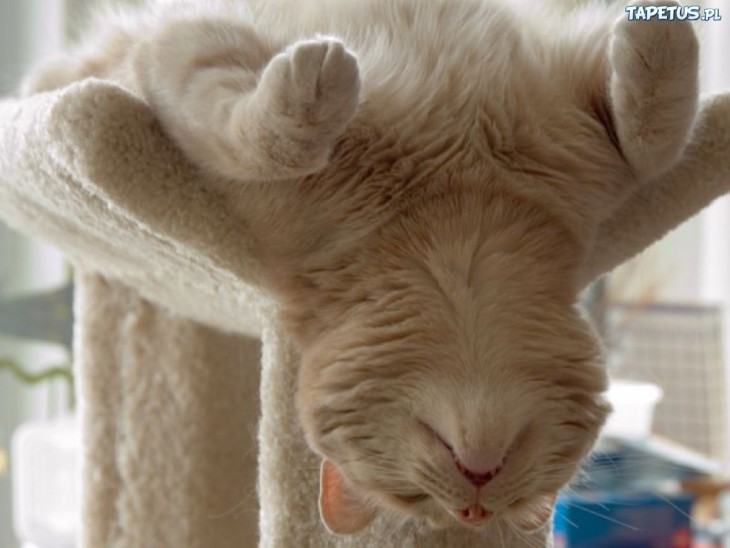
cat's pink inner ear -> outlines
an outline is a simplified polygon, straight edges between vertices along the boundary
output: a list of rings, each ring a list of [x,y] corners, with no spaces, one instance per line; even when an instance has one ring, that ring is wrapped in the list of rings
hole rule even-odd
[[[370,523],[374,518],[376,514],[375,510],[364,502],[352,488],[348,486],[338,468],[330,461],[325,459],[322,463],[320,477],[320,487],[319,506],[321,518],[326,526],[332,533],[344,535],[356,533]]]

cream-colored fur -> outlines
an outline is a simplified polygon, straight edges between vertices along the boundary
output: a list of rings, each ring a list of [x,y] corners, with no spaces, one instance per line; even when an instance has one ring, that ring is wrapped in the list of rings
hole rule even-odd
[[[510,4],[484,0],[311,0],[302,1],[170,2],[102,18],[95,35],[69,55],[34,74],[26,83],[26,92],[51,89],[88,76],[110,78],[144,97],[174,140],[201,168],[214,174],[232,209],[249,220],[271,294],[280,302],[303,355],[298,403],[310,446],[335,465],[368,514],[384,508],[446,526],[459,510],[477,503],[507,525],[528,530],[545,522],[544,506],[570,478],[592,444],[608,410],[601,396],[606,381],[595,337],[574,309],[583,262],[599,227],[635,188],[670,168],[681,154],[693,123],[697,100],[697,43],[689,22],[632,23],[592,5],[559,18],[525,2]],[[479,490],[456,467],[455,460],[479,469],[504,460],[504,468]]]

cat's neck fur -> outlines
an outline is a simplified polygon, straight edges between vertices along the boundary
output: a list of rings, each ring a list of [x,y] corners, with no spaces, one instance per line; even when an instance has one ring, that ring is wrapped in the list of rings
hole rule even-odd
[[[323,333],[357,315],[373,313],[373,308],[385,311],[394,294],[430,294],[453,304],[465,299],[492,299],[495,303],[512,299],[550,301],[562,304],[573,302],[577,291],[575,277],[583,253],[581,243],[558,218],[524,198],[476,187],[446,189],[443,194],[431,194],[374,232],[349,244],[348,250],[321,260],[311,260],[297,274],[281,272],[274,290],[283,297],[285,318],[302,347],[306,348]]]

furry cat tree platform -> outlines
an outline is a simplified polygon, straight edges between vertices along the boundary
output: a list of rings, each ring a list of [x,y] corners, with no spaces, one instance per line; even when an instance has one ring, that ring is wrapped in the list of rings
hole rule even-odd
[[[356,537],[332,537],[320,523],[317,508],[318,459],[307,448],[295,413],[294,400],[298,360],[295,348],[278,322],[276,306],[261,292],[256,249],[245,220],[231,217],[203,179],[161,131],[145,104],[117,87],[91,80],[60,91],[0,103],[0,216],[16,228],[60,246],[77,266],[76,353],[83,433],[83,547],[267,547],[510,547],[547,545],[546,531],[524,540],[505,530],[487,530],[481,534],[458,528],[433,532],[380,519]],[[636,253],[730,189],[730,93],[705,100],[692,141],[683,159],[670,173],[638,189],[603,226],[583,275],[586,283]]]

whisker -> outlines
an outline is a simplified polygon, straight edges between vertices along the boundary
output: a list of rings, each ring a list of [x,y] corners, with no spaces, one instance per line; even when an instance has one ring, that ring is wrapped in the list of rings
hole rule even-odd
[[[576,529],[580,529],[579,525],[573,521],[563,514],[562,515],[561,513],[560,518]]]
[[[219,513],[208,516],[210,520],[215,520],[223,519],[232,516],[237,517],[249,512],[254,512],[258,513],[258,502],[254,491],[246,494],[244,498],[238,502],[233,504],[230,508]]]
[[[690,523],[693,525],[697,525],[696,521],[692,517],[692,516],[683,510],[670,500],[666,497],[657,491],[649,489],[650,492],[659,498],[685,517],[689,519]]]
[[[504,537],[501,526],[502,525],[502,521],[501,520],[496,522],[496,530],[497,530],[500,541],[500,543],[502,548],[506,548],[505,540]]]
[[[587,513],[601,518],[607,521],[626,528],[633,531],[640,531],[640,528],[631,525],[620,521],[595,511],[589,509],[573,502],[573,505],[580,510]]]
[[[536,548],[544,548],[544,544],[539,540],[521,530],[514,524],[510,518],[506,518],[505,521],[510,529],[517,537]]]

